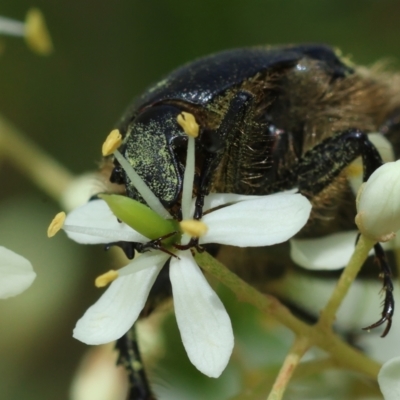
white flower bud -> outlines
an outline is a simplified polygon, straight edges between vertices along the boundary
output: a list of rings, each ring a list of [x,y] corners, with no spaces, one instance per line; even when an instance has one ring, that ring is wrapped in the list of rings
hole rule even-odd
[[[363,184],[358,193],[357,200],[357,209],[358,213],[356,216],[355,221],[361,233],[372,240],[379,242],[384,242],[390,240],[396,236],[396,232],[400,229],[400,161],[395,162],[389,162],[383,165],[373,173],[366,183]]]

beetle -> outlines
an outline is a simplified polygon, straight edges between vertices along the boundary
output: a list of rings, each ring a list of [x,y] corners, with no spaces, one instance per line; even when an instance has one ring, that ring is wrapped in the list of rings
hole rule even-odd
[[[358,157],[362,157],[364,182],[382,163],[380,155],[368,137],[368,133],[379,132],[390,140],[395,150],[400,148],[400,97],[393,87],[392,79],[398,78],[352,65],[330,47],[322,44],[305,44],[288,46],[247,48],[225,51],[196,60],[179,68],[151,87],[128,108],[116,126],[124,137],[120,151],[174,217],[179,218],[185,157],[186,139],[176,117],[184,111],[193,114],[200,127],[200,134],[196,141],[196,171],[194,192],[196,203],[194,218],[201,219],[204,197],[211,192],[264,195],[295,188],[312,202],[313,210],[310,220],[299,234],[304,237],[315,237],[343,230],[355,229],[354,219],[355,213],[354,196],[349,187],[345,172],[346,167]],[[389,330],[394,308],[390,268],[378,243],[375,248],[384,283],[385,296],[382,318],[368,329],[388,322],[384,335]],[[269,249],[270,257],[262,250],[263,265],[259,268],[245,268],[238,262],[229,263],[230,267],[247,280],[256,284],[274,268],[265,268],[267,258],[274,260],[274,250]],[[155,298],[164,298],[171,295],[168,279],[168,268],[163,268],[142,315],[149,314],[157,302]],[[110,182],[121,185],[127,196],[143,201],[117,161],[109,159],[113,163],[109,176]],[[246,254],[249,263],[260,264],[260,250],[249,250]],[[137,246],[133,243],[117,243],[131,259]],[[119,349],[125,348],[130,339],[124,337],[118,342]],[[210,252],[223,254],[223,248],[209,247]]]

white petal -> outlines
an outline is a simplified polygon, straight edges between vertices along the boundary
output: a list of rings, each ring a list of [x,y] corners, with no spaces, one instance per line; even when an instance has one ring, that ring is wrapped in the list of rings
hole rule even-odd
[[[254,196],[244,195],[229,193],[211,193],[205,197],[204,202],[203,210],[206,211],[225,205],[229,204],[233,204],[242,201],[258,198],[262,196]]]
[[[170,277],[172,285],[175,311],[177,321],[185,349],[192,364],[203,373],[210,377],[218,377],[224,370],[231,355],[234,343],[233,333],[230,319],[222,303],[207,281],[191,255],[189,251],[179,253],[180,260],[172,257],[170,265]]]
[[[119,276],[122,276],[132,274],[153,266],[156,265],[163,265],[169,257],[169,255],[160,251],[151,251],[144,254],[139,257],[136,257],[135,259],[119,270],[118,269]]]
[[[120,241],[145,242],[149,240],[124,223],[120,223],[110,209],[104,200],[93,200],[86,204],[77,208],[67,215],[64,226],[64,229],[69,238],[81,244],[92,244],[107,243]]]
[[[385,400],[396,400],[400,399],[400,357],[396,357],[386,362],[382,367],[378,375],[378,381],[380,388]]]
[[[272,195],[263,196],[253,200],[244,201],[219,209],[204,216],[202,220],[208,227],[208,232],[200,239],[200,243],[216,243],[232,245],[241,247],[254,246],[264,246],[284,242],[293,236],[304,226],[308,219],[311,209],[311,204],[305,197],[300,194],[277,193]]]
[[[233,204],[238,202],[262,198],[266,196],[246,195],[227,193],[212,193],[207,195],[204,200],[203,211],[207,211],[221,206]],[[292,190],[283,192],[281,193],[289,194],[297,192],[297,189],[292,189]],[[192,208],[194,212],[195,199],[193,199]]]
[[[3,299],[17,295],[24,291],[31,285],[37,275],[33,270],[32,264],[25,258],[4,247],[0,247],[0,298]]]
[[[61,203],[63,209],[70,211],[87,203],[91,197],[99,193],[102,193],[105,189],[99,172],[89,172],[91,173],[86,173],[74,178],[61,195],[60,203]]]
[[[95,345],[107,343],[117,339],[124,335],[131,327],[138,317],[145,304],[150,290],[156,278],[164,263],[160,263],[139,272],[117,278],[110,286],[97,302],[88,309],[82,318],[78,321],[73,334],[75,338],[87,344]],[[144,255],[140,257],[146,257],[146,253]]]
[[[291,259],[300,266],[312,270],[333,270],[345,267],[354,251],[357,235],[357,231],[350,231],[337,233],[320,238],[312,239],[290,239],[291,249]]]

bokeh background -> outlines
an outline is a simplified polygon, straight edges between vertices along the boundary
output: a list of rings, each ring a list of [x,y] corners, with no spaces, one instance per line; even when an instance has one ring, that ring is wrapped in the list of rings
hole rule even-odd
[[[37,6],[44,12],[56,51],[48,57],[41,57],[29,51],[22,40],[6,37],[0,38],[3,51],[0,56],[0,112],[22,130],[31,139],[75,174],[97,169],[102,141],[131,99],[172,69],[199,56],[225,49],[243,46],[307,42],[324,42],[338,47],[357,63],[369,65],[380,59],[389,59],[393,69],[400,67],[399,25],[400,1],[370,0],[245,1],[119,0],[115,1],[73,0],[65,1],[43,0],[8,0],[1,3],[0,15],[22,20],[30,7]],[[61,235],[50,241],[45,234],[48,223],[60,207],[46,194],[39,190],[9,162],[0,161],[0,243],[24,255],[32,261],[39,276],[32,288],[17,298],[0,302],[0,398],[7,400],[37,400],[68,399],[72,378],[86,346],[72,339],[71,332],[75,322],[99,295],[92,283],[95,276],[109,269],[110,258],[101,249],[84,248],[69,242]]]

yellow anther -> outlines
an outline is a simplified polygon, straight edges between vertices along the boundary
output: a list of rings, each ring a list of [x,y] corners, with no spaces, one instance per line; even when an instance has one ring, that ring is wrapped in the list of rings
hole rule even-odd
[[[110,132],[110,133],[103,144],[102,148],[102,152],[103,156],[107,156],[111,154],[116,150],[118,149],[122,142],[122,134],[121,136],[119,129],[115,129]]]
[[[178,115],[177,120],[178,123],[182,128],[187,135],[195,138],[198,136],[199,132],[199,126],[197,123],[193,114],[185,112],[182,112],[182,113]]]
[[[59,212],[54,218],[50,224],[47,231],[47,234],[49,238],[53,237],[63,226],[66,216],[65,212]]]
[[[95,285],[96,287],[101,288],[106,286],[113,281],[118,278],[119,275],[117,271],[113,270],[111,270],[106,273],[97,277],[95,281]]]
[[[25,39],[29,47],[34,51],[39,54],[43,55],[47,55],[51,53],[53,49],[52,41],[45,22],[43,15],[39,9],[33,8],[28,11],[26,16],[25,27]]]
[[[192,237],[200,237],[205,235],[208,229],[207,225],[204,223],[200,221],[194,220],[184,220],[180,222],[180,227],[182,231]]]

